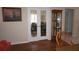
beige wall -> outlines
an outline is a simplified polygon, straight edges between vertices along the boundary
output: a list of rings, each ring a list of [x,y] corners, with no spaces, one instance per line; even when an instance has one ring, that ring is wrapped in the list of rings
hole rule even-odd
[[[29,37],[28,33],[29,35],[28,30],[28,19],[29,21],[28,17],[29,19],[28,13],[28,9],[30,8],[23,8],[25,7],[21,8],[22,10],[22,21],[18,22],[3,22],[2,13],[2,8],[0,8],[0,40],[7,40],[11,42],[13,44],[25,43],[30,41]],[[49,38],[50,41],[51,37],[50,27],[51,23],[50,25],[51,19],[50,21],[51,15],[51,14],[49,14],[50,12],[51,13],[49,9],[48,14],[48,16],[50,18],[47,18],[49,22],[50,23],[46,23],[49,24],[46,26],[50,28],[47,29],[48,36],[46,37]],[[46,9],[48,9],[47,7]],[[39,8],[38,7],[38,9],[39,9]]]
[[[29,41],[28,38],[29,37],[27,33],[28,29],[27,29],[28,24],[27,21],[28,19],[27,19],[28,17],[27,16],[28,14],[27,8],[24,8],[25,7],[21,8],[22,9],[22,21],[19,22],[3,22],[3,18],[2,18],[2,8],[0,8],[0,40],[6,39],[7,40],[13,43],[12,44],[24,43],[24,42],[28,42]],[[74,9],[74,19],[73,19],[73,37],[79,37],[79,8],[71,8]],[[63,25],[62,29],[64,31],[64,26],[65,24],[64,24],[65,22],[64,21],[65,21],[65,8],[63,7],[62,8],[56,8],[54,7],[54,8],[51,8],[51,10],[48,11],[51,12],[51,10],[53,10],[53,9],[60,9],[60,10],[63,10],[63,13],[62,13],[62,19],[63,21],[62,22],[64,23],[62,25]],[[51,38],[51,34],[50,34],[51,32],[50,31],[51,31],[51,25],[50,24],[51,24],[51,21],[49,21],[48,26],[49,26],[48,34],[49,33],[48,37]],[[76,39],[75,40],[73,39],[73,41],[75,44],[79,43],[79,39]],[[49,15],[49,17],[52,17]],[[68,41],[68,40],[65,40],[65,41]],[[64,40],[64,39],[63,40]]]
[[[75,8],[74,12],[74,16],[73,25],[74,23],[73,28],[73,39],[72,39],[75,44],[78,44],[79,42],[79,8]]]
[[[28,38],[27,35],[27,8],[22,8],[22,21],[18,22],[3,22],[2,13],[2,8],[0,8],[0,40],[6,39],[7,40],[11,42],[13,43],[11,44],[18,44],[16,43],[26,42]]]
[[[75,8],[74,12],[74,16],[73,25],[74,23],[73,28],[73,35],[75,36],[79,36],[78,33],[79,35],[79,8]]]

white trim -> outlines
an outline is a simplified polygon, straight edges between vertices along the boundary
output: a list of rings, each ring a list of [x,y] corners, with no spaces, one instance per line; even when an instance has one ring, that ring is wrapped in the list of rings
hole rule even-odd
[[[13,45],[25,43],[29,43],[31,41],[26,41],[22,42],[18,42],[12,43],[10,44]]]
[[[46,39],[50,39],[49,32],[51,30],[49,26],[49,22],[48,24],[49,20],[48,22],[50,13],[49,10],[50,12],[50,8],[38,8],[34,7],[36,8],[32,7],[34,8],[28,8],[28,35],[28,39],[31,41],[36,41]],[[41,29],[37,28],[38,32],[37,30],[37,36],[36,37],[32,37],[30,31],[30,27],[29,26],[31,26],[30,22],[29,24],[30,20],[30,17],[29,19],[30,13],[31,10],[36,10],[37,11],[38,19],[38,27],[40,24],[40,12],[41,10],[45,10],[46,12],[46,17],[47,15],[46,20],[47,25],[46,30],[47,35],[46,36],[42,36],[41,38],[40,34],[40,30]]]
[[[11,45],[21,44],[26,43],[38,41],[39,41],[41,40],[37,40],[33,41],[29,41],[19,42],[11,43]],[[43,40],[48,40],[46,39],[40,39]]]

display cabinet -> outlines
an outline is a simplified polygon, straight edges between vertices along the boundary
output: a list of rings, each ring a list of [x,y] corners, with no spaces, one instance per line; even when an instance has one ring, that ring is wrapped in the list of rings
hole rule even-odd
[[[52,40],[57,38],[56,37],[56,36],[59,31],[61,35],[62,25],[62,10],[52,10],[52,28],[51,26],[52,30],[51,28],[52,32],[51,30],[52,34]]]

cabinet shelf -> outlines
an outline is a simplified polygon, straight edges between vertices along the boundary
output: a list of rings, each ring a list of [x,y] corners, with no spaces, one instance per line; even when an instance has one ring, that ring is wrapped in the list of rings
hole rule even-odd
[[[52,38],[56,37],[57,33],[57,32],[61,32],[62,24],[62,10],[52,10]]]

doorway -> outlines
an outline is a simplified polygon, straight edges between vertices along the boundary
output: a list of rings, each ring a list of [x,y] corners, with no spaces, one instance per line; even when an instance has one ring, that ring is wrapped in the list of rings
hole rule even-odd
[[[28,22],[28,30],[29,40],[30,42],[33,41],[43,40],[48,39],[48,35],[47,30],[48,27],[47,24],[48,26],[47,21],[47,16],[48,18],[47,13],[48,11],[45,9],[38,8],[40,9],[34,8],[29,8],[28,13],[28,19],[29,17]]]
[[[69,34],[72,34],[73,28],[73,14],[74,10],[72,9],[65,9],[65,32]]]

